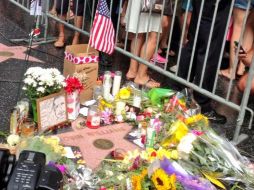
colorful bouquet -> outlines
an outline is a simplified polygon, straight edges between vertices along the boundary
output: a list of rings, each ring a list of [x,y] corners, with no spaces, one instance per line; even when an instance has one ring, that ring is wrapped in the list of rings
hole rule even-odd
[[[76,91],[79,93],[83,90],[83,86],[81,82],[78,78],[73,76],[74,77],[67,77],[65,80],[65,86],[64,88],[67,94],[71,94]]]
[[[60,72],[60,71],[54,68],[50,68],[46,69],[39,67],[32,67],[27,70],[25,74],[23,90],[24,90],[26,95],[32,100],[46,96],[55,93],[59,92],[63,87],[64,85],[64,77]]]

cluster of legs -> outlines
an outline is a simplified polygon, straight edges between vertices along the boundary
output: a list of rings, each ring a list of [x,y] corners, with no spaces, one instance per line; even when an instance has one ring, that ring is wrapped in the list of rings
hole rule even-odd
[[[74,13],[75,15],[74,20],[74,24],[77,28],[81,28],[83,23],[83,16],[84,0],[79,0],[77,4],[75,0],[73,2],[73,10],[76,10],[75,12]],[[67,16],[67,13],[69,9],[69,0],[56,0],[55,4],[56,10],[56,12],[58,16],[61,20],[66,20]],[[63,47],[65,43],[65,38],[64,25],[60,23],[58,25],[59,33],[57,41],[54,44],[55,47]],[[73,45],[79,43],[79,39],[80,33],[76,31],[75,30],[74,36],[72,42]],[[77,11],[76,8],[76,6],[78,6],[77,9]]]
[[[148,35],[148,39],[146,43],[146,34],[144,33],[140,33],[133,37],[131,44],[131,51],[133,54],[146,60],[149,61],[153,55],[156,47],[157,37],[157,32],[150,32]],[[131,59],[129,69],[126,75],[127,80],[133,80],[136,84],[143,85],[144,85],[149,88],[159,87],[160,83],[157,82],[150,78],[148,74],[148,67],[145,65],[140,63],[136,60],[135,59]]]

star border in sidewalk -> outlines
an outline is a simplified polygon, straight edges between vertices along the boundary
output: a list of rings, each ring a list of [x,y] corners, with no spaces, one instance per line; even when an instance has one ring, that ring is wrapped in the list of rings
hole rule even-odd
[[[94,169],[98,167],[102,160],[114,150],[117,149],[121,149],[126,151],[138,149],[140,148],[134,144],[126,139],[125,140],[125,136],[132,130],[132,126],[126,123],[119,124],[101,127],[97,129],[91,129],[87,128],[83,129],[76,129],[73,126],[74,132],[68,132],[61,134],[57,135],[60,139],[61,143],[66,146],[78,146],[82,153],[83,158],[85,161],[88,167]],[[111,149],[104,150],[102,149],[96,148],[93,144],[94,141],[101,138],[110,140],[114,145]]]
[[[1,63],[11,58],[22,60],[25,60],[26,55],[27,47],[21,46],[9,46],[5,45],[2,43],[0,43],[0,50],[1,52],[10,53],[10,56],[1,56],[0,54],[0,63]],[[30,55],[28,61],[43,63],[45,62],[41,60],[34,57]]]

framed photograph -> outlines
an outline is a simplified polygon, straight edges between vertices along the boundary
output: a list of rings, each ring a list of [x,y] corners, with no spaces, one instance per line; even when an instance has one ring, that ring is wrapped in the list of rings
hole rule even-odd
[[[64,91],[61,91],[61,92],[50,95],[36,100],[37,107],[38,121],[38,127],[39,131],[44,131],[50,128],[66,122],[68,119],[67,114],[67,110],[66,95]]]

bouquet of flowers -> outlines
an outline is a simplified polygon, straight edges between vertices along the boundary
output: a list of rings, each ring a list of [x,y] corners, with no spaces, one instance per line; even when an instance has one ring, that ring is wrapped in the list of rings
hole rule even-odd
[[[83,90],[83,86],[81,82],[77,77],[73,76],[74,77],[68,77],[65,79],[65,83],[66,83],[64,88],[67,94],[73,94],[74,91],[77,91],[79,93]]]
[[[64,77],[60,72],[60,71],[55,68],[49,68],[45,69],[40,67],[30,67],[26,72],[24,76],[25,76],[24,80],[24,84],[23,91],[24,89],[26,95],[32,100],[46,96],[55,93],[59,92],[63,87],[64,85]]]

